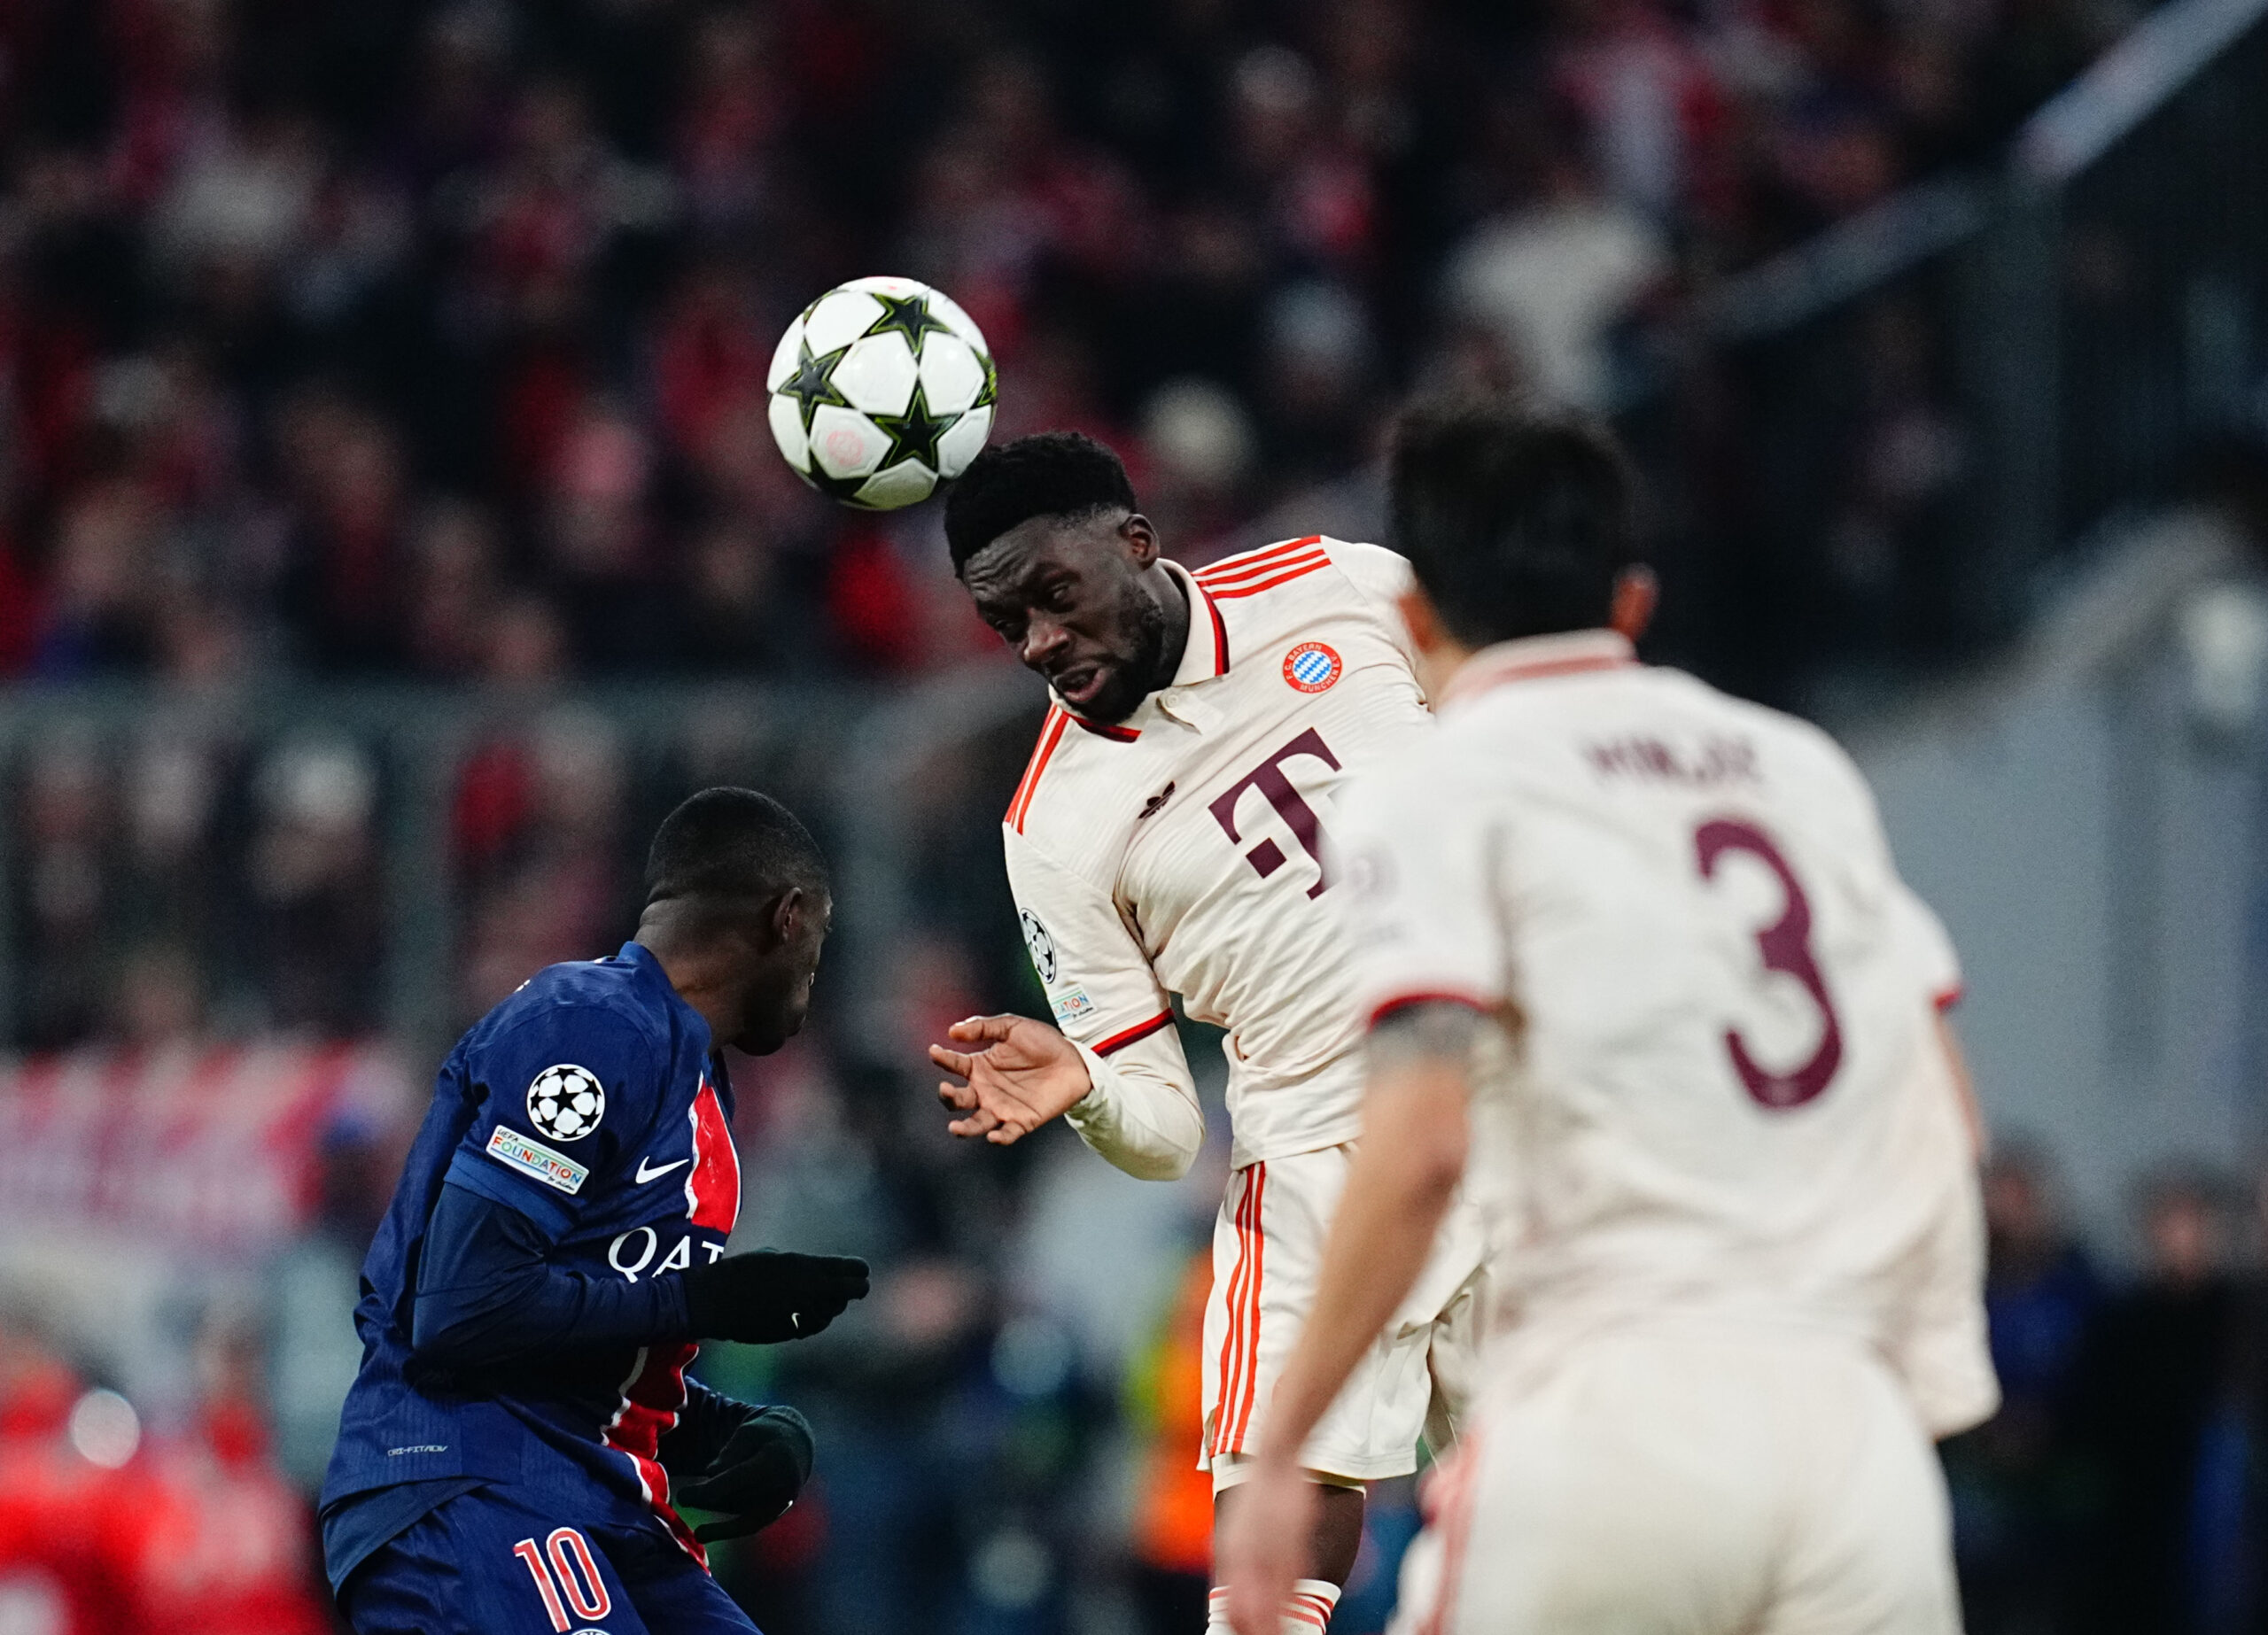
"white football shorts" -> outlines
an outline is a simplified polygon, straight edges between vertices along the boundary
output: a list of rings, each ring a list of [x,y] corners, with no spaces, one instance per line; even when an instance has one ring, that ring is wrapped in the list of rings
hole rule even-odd
[[[1311,1306],[1327,1232],[1353,1159],[1353,1143],[1249,1165],[1231,1174],[1213,1235],[1213,1281],[1204,1322],[1205,1433],[1197,1464],[1213,1474],[1216,1492],[1238,1483],[1258,1445],[1269,1400]],[[1472,1394],[1487,1306],[1484,1232],[1478,1210],[1461,1197],[1452,1207],[1416,1288],[1370,1351],[1305,1446],[1303,1466],[1352,1484],[1412,1473],[1421,1435],[1438,1454],[1447,1451]]]
[[[1960,1635],[1947,1500],[1936,1453],[1895,1379],[1871,1352],[1846,1339],[1783,1332],[1736,1337],[1616,1334],[1574,1343],[1524,1391],[1502,1391],[1495,1366],[1473,1427],[1425,1493],[1426,1527],[1405,1559],[1395,1635]]]

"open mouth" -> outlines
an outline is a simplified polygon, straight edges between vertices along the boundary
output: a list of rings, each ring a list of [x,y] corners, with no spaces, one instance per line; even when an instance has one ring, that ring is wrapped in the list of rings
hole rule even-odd
[[[1081,708],[1091,702],[1107,683],[1109,672],[1106,666],[1075,666],[1053,678],[1052,685],[1059,697],[1075,708]]]

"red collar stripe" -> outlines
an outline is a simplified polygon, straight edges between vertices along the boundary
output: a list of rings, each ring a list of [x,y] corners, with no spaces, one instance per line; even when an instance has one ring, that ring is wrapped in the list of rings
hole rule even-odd
[[[1212,589],[1210,593],[1219,600],[1230,600],[1254,595],[1318,570],[1329,565],[1328,558],[1319,553],[1309,558],[1295,558],[1282,565],[1283,570],[1271,577],[1229,586]]]
[[[1121,742],[1135,741],[1140,735],[1139,731],[1117,725],[1095,722],[1076,713],[1066,711],[1071,720],[1089,732]]]
[[[1004,820],[1020,833],[1023,832],[1026,817],[1042,772],[1061,739],[1069,716],[1059,707],[1052,707],[1031,759],[1018,787]]]
[[[1230,647],[1224,621],[1211,595],[1200,586],[1200,593],[1204,598],[1215,631],[1216,660],[1215,673],[1216,678],[1227,674],[1231,664]]]
[[[1464,1006],[1487,1016],[1494,1008],[1485,1000],[1468,993],[1441,990],[1411,992],[1395,995],[1376,1004],[1371,1011],[1367,1026],[1374,1029],[1401,1010],[1418,1005],[1448,1003]]]
[[[1088,1047],[1098,1056],[1106,1056],[1152,1034],[1170,1025],[1173,1019],[1172,1012],[1169,1010]]]
[[[1322,538],[1318,534],[1230,557],[1200,570],[1193,577],[1208,586],[1262,575],[1293,557],[1317,552]]]
[[[1633,667],[1636,662],[1629,656],[1593,654],[1557,659],[1540,659],[1525,663],[1507,662],[1493,667],[1466,681],[1461,677],[1451,681],[1445,698],[1464,697],[1509,683],[1574,674]]]
[[[1514,680],[1627,667],[1632,662],[1626,658],[1595,655],[1541,662],[1508,667],[1492,679]]]

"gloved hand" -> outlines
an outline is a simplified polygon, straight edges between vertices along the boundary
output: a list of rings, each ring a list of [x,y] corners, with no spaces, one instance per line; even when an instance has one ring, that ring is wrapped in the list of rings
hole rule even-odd
[[[672,1497],[688,1506],[723,1513],[726,1519],[703,1524],[695,1530],[695,1538],[703,1544],[756,1532],[786,1512],[810,1476],[813,1457],[813,1441],[808,1423],[792,1407],[771,1406],[757,1411],[734,1430],[699,1478],[677,1488]]]
[[[755,1344],[775,1343],[808,1337],[822,1330],[853,1300],[864,1298],[869,1290],[869,1267],[856,1258],[812,1256],[765,1250],[726,1257],[708,1265],[694,1266],[681,1273],[690,1336]]]

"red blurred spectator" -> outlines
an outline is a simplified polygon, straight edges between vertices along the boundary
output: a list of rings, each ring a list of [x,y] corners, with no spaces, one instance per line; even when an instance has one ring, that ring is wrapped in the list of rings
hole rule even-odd
[[[19,1318],[0,1319],[0,1616],[7,1628],[57,1635],[327,1635],[330,1620],[309,1583],[312,1515],[274,1467],[258,1408],[257,1354],[241,1335],[208,1342],[206,1385],[195,1424],[179,1437],[145,1438],[133,1408],[113,1392],[89,1391],[59,1355]]]

